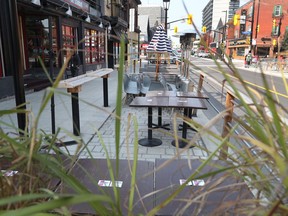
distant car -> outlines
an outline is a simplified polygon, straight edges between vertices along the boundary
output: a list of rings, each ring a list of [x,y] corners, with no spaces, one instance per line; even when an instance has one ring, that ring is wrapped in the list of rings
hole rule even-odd
[[[176,54],[172,52],[172,54],[171,52],[169,56],[170,62],[170,64],[176,64],[176,61],[179,59],[177,55],[174,55]],[[149,60],[151,64],[156,64],[157,62],[157,56],[154,54],[150,55],[149,57],[147,57]],[[165,64],[168,63],[168,58],[167,56],[167,60],[164,54],[161,54],[161,64]]]
[[[210,53],[203,51],[205,50],[200,50],[197,54],[198,57],[207,58],[211,57],[210,56]]]

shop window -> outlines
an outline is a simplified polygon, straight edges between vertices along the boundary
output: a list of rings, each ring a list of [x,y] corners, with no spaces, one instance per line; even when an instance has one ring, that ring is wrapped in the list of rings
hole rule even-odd
[[[105,61],[105,37],[104,33],[96,31],[96,30],[89,29],[85,29],[85,62],[88,64],[103,62]]]
[[[243,47],[244,48],[241,47],[237,49],[237,56],[244,56],[245,52],[245,48]]]
[[[75,50],[76,46],[77,39],[76,28],[70,26],[64,25],[62,27],[63,46],[63,51],[64,61],[65,63],[68,53],[68,51],[73,50]]]
[[[103,62],[101,63],[105,62],[105,34],[102,32],[100,32],[99,35],[99,62]]]
[[[25,44],[27,48],[27,54],[25,58],[26,60],[26,69],[31,68],[38,67],[42,67],[39,58],[41,59],[45,66],[45,67],[49,67],[51,54],[50,52],[49,35],[49,22],[48,17],[38,18],[40,17],[27,17],[25,21],[25,27],[27,36],[27,40]],[[52,49],[55,55],[53,56],[56,58],[57,54],[57,33],[56,22],[55,18],[52,18]],[[54,62],[56,67],[57,62],[56,59]]]

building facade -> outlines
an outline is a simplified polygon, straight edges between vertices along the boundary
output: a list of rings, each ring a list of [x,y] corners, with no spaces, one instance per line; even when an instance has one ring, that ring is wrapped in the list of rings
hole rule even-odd
[[[6,97],[14,94],[15,84],[13,80],[15,73],[24,79],[24,85],[26,89],[33,89],[35,90],[43,88],[50,84],[47,74],[43,68],[44,65],[52,79],[57,76],[61,68],[64,64],[68,56],[70,51],[77,53],[80,59],[79,74],[81,74],[104,67],[109,67],[113,68],[117,60],[117,54],[122,33],[125,37],[128,45],[127,31],[129,31],[129,24],[130,8],[134,8],[135,13],[137,13],[138,4],[142,4],[140,0],[16,0],[1,0],[0,17],[0,98]],[[18,66],[17,72],[12,70],[13,60],[15,63],[15,54],[14,44],[19,42],[19,58],[16,60],[22,63]],[[138,22],[136,16],[134,16],[132,31],[137,31]],[[17,35],[11,32],[11,25],[16,25]],[[16,3],[14,11],[10,12],[12,4]],[[13,17],[17,18],[14,24],[10,22]]]
[[[230,20],[229,22],[227,42],[226,52],[233,54],[234,58],[244,59],[245,54],[251,50],[252,54],[262,57],[274,57],[281,53],[283,40],[288,30],[288,20],[287,16],[288,6],[288,0],[276,0],[272,1],[268,0],[251,0],[236,11],[238,21],[236,25],[234,25],[234,20]]]
[[[228,4],[226,0],[210,0],[207,4],[202,11],[202,26],[206,26],[206,31],[209,32],[212,30],[216,30],[217,27],[220,19],[221,19],[223,23],[226,19],[227,20],[234,15],[234,10],[235,10],[240,7],[239,6],[240,2],[239,0],[230,0]]]
[[[146,56],[147,55],[146,50],[150,41],[151,40],[153,36],[157,26],[164,23],[165,22],[165,18],[164,11],[163,7],[156,5],[141,5],[138,7],[139,13],[139,18],[138,16],[140,26],[139,26],[141,31],[140,36],[140,52],[142,56]]]
[[[139,15],[148,15],[149,19],[150,27],[154,27],[160,25],[161,23],[163,24],[165,20],[164,11],[163,7],[154,5],[139,5],[138,9],[139,11]]]

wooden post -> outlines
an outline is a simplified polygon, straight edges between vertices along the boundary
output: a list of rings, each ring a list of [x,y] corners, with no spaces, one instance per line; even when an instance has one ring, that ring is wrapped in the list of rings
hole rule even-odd
[[[231,94],[227,92],[226,97],[226,105],[225,103],[226,110],[226,114],[224,118],[223,128],[222,133],[222,137],[225,138],[229,133],[231,128],[230,124],[231,126],[233,111],[234,104],[233,102],[234,98]],[[219,158],[225,160],[227,159],[228,147],[228,145],[226,144],[224,144],[220,152]],[[229,140],[228,138],[227,142]]]
[[[204,79],[204,75],[200,75],[198,85],[197,91],[200,92],[202,90]]]
[[[202,90],[204,79],[204,75],[200,75],[199,79],[198,84],[197,92],[200,92]],[[197,109],[193,109],[192,114],[192,116],[197,116]]]
[[[160,62],[161,64],[161,60],[160,55],[162,54],[158,53],[155,55],[157,56],[156,59],[156,74],[155,78],[156,82],[158,80],[159,66]]]

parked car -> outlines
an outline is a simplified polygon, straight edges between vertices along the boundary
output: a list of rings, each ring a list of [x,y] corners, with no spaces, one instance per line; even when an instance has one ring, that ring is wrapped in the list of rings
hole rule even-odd
[[[170,61],[170,64],[176,64],[176,61],[179,60],[179,57],[172,52],[172,54],[171,52],[169,57]],[[148,57],[151,64],[156,64],[157,58],[158,57],[154,54],[150,54],[150,56]],[[163,64],[167,63],[168,58],[167,57],[167,61],[164,54],[161,54],[161,64]]]
[[[208,52],[203,51],[205,50],[200,50],[197,54],[198,57],[207,58],[211,57],[210,56],[210,53]]]

